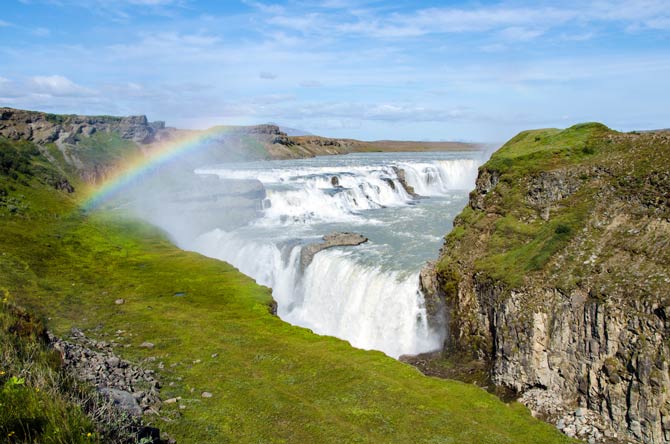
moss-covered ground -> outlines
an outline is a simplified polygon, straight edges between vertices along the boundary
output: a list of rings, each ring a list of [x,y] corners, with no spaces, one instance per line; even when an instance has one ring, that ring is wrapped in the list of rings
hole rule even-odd
[[[268,311],[272,293],[227,264],[175,248],[164,235],[148,225],[106,213],[89,213],[79,209],[80,193],[67,194],[52,187],[38,175],[24,168],[26,158],[31,166],[48,164],[31,146],[3,141],[2,149],[14,160],[0,177],[0,253],[0,283],[6,307],[22,306],[39,317],[57,334],[67,336],[70,327],[78,327],[94,339],[117,342],[120,356],[155,370],[162,383],[161,398],[181,397],[180,402],[164,405],[159,415],[147,419],[181,443],[556,443],[570,441],[552,427],[533,418],[522,405],[505,403],[474,385],[422,376],[418,370],[377,352],[357,350],[342,340],[316,335],[307,330],[286,324]],[[3,396],[0,408],[0,440],[11,442],[65,442],[48,439],[49,429],[23,441],[7,427],[9,414],[20,417],[25,405]],[[92,426],[65,397],[59,411],[71,412],[61,418],[86,437]],[[23,366],[0,364],[4,385],[13,377],[22,378],[34,371],[29,358]],[[46,412],[56,408],[49,402],[41,404]],[[34,391],[29,377],[22,389]],[[145,341],[155,344],[154,348],[139,347]],[[0,341],[3,347],[14,347],[11,341]],[[208,398],[200,397],[205,390],[213,395]]]

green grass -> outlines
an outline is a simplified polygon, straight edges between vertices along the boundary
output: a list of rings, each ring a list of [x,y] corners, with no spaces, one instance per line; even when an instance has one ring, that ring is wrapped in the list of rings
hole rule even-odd
[[[486,166],[492,170],[511,174],[515,177],[525,176],[530,172],[543,168],[548,168],[568,163],[578,163],[596,151],[589,142],[613,131],[599,123],[585,123],[572,126],[564,130],[552,129],[529,130],[520,133],[509,141],[492,155]]]
[[[457,281],[463,271],[455,272],[466,263],[470,274],[476,274],[481,279],[488,278],[507,289],[520,288],[532,282],[541,285],[555,285],[566,290],[576,285],[593,270],[584,266],[585,258],[579,252],[594,250],[610,270],[619,269],[625,274],[626,266],[612,257],[613,252],[620,254],[630,251],[651,260],[646,269],[651,275],[644,283],[656,282],[663,273],[657,273],[669,264],[662,231],[640,237],[631,236],[653,218],[670,216],[668,168],[670,164],[670,148],[667,138],[650,134],[625,136],[597,123],[574,125],[566,130],[545,129],[522,132],[501,147],[482,168],[499,179],[495,188],[484,197],[484,210],[467,207],[456,219],[455,228],[446,238],[448,254],[441,257],[437,267],[444,285],[452,294],[457,288]],[[545,173],[556,173],[565,180],[577,184],[574,193],[556,201],[537,206],[528,200],[533,188],[533,179]],[[611,204],[632,217],[623,223],[620,234],[615,235],[599,226],[599,221],[608,220],[608,208]],[[606,285],[609,281],[628,285],[625,280],[611,273],[603,278]],[[608,202],[604,202],[602,194],[613,193]],[[545,209],[550,209],[547,220],[540,216]],[[561,265],[550,263],[557,258],[561,258]]]
[[[486,254],[476,262],[477,268],[496,280],[504,282],[513,287],[522,285],[524,276],[531,272],[542,270],[553,255],[567,245],[571,238],[581,230],[589,213],[588,199],[583,193],[570,197],[572,205],[567,207],[563,212],[547,222],[537,218],[532,222],[523,222],[513,215],[509,214],[496,220],[493,227]]]
[[[51,444],[71,444],[100,442],[93,424],[80,407],[69,399],[66,391],[72,392],[73,384],[68,379],[59,374],[56,356],[48,350],[39,334],[44,331],[39,322],[7,303],[8,291],[0,291],[1,300],[0,305],[0,394],[0,441],[13,443],[24,442]]]
[[[12,180],[12,195],[21,195],[30,207],[19,214],[0,209],[0,287],[9,291],[8,303],[24,306],[48,320],[48,327],[63,335],[74,325],[95,338],[131,345],[117,348],[122,357],[155,369],[163,383],[162,398],[182,396],[183,411],[175,404],[164,405],[160,417],[148,419],[182,443],[540,443],[571,442],[553,428],[533,418],[521,404],[506,404],[474,385],[426,377],[414,368],[376,352],[357,350],[342,340],[318,336],[305,329],[289,325],[269,313],[270,289],[259,286],[228,264],[175,248],[160,232],[144,224],[105,213],[86,214],[79,210],[76,194],[70,197],[32,179],[27,186]],[[151,351],[137,346],[147,340],[157,345]],[[212,392],[213,398],[201,398],[202,391]],[[118,298],[126,299],[123,305],[113,303]]]
[[[134,158],[138,155],[138,148],[136,143],[121,138],[118,134],[105,132],[97,132],[87,137],[81,137],[75,148],[70,148],[77,157],[86,165],[105,165],[109,166],[118,164],[126,160]]]
[[[521,287],[528,275],[541,270],[553,256],[568,244],[572,237],[581,230],[589,214],[592,189],[583,189],[562,201],[560,211],[547,222],[537,216],[537,210],[526,201],[530,179],[540,173],[577,165],[587,164],[601,148],[603,136],[616,133],[599,123],[578,124],[565,130],[551,129],[532,130],[521,132],[500,148],[483,167],[495,173],[500,179],[495,191],[487,196],[487,211],[496,217],[486,216],[481,212],[466,208],[456,221],[457,227],[447,238],[447,244],[452,245],[458,242],[472,242],[468,235],[477,236],[478,232],[488,232],[489,236],[485,247],[480,249],[474,265],[477,270],[492,279],[509,287]],[[438,268],[443,274],[450,273],[452,257],[444,256],[438,264]]]

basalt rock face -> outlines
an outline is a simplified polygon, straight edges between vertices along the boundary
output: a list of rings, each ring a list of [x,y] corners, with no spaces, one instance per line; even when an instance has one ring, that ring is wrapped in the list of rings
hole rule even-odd
[[[50,161],[62,169],[74,169],[82,180],[89,183],[100,183],[109,175],[110,171],[120,159],[141,155],[143,147],[163,139],[172,133],[165,128],[164,122],[148,122],[146,116],[131,116],[123,117],[101,116],[60,115],[6,108],[0,108],[0,136],[13,140],[24,140],[34,143]],[[64,189],[69,191],[69,187],[63,184]]]
[[[411,196],[415,198],[419,197],[419,196],[411,185],[409,185],[406,179],[406,171],[401,168],[394,166],[393,165],[393,169],[397,177],[399,182],[403,187],[407,193]]]
[[[146,116],[133,116],[123,117],[99,116],[58,115],[7,108],[0,108],[0,135],[15,140],[27,140],[39,144],[53,143],[57,142],[66,143],[75,143],[83,138],[99,132],[116,133],[123,139],[145,144],[152,142],[157,131],[164,128],[164,122],[148,122]]]
[[[503,147],[482,167],[468,206],[456,220],[454,230],[447,236],[439,261],[423,270],[421,282],[428,303],[446,305],[449,335],[445,345],[445,354],[471,357],[487,364],[492,382],[516,391],[536,414],[557,425],[566,434],[594,442],[670,443],[670,196],[670,168],[670,138],[666,133],[620,134],[593,123],[564,130],[544,130],[522,133]]]

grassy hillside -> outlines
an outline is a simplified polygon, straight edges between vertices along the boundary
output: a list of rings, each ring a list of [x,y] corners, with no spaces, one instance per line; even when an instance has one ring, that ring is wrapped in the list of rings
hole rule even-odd
[[[512,288],[535,282],[567,289],[574,286],[593,273],[593,264],[586,268],[580,251],[600,250],[598,262],[604,265],[611,261],[610,271],[599,275],[605,283],[617,277],[623,278],[629,265],[616,259],[617,254],[643,253],[650,266],[660,271],[670,263],[667,249],[662,248],[665,230],[662,226],[654,228],[659,230],[640,240],[636,234],[648,232],[654,227],[645,227],[651,218],[667,218],[670,214],[668,203],[669,192],[670,138],[662,133],[622,134],[596,123],[577,125],[564,130],[548,129],[522,132],[498,150],[482,168],[485,178],[494,177],[497,183],[492,192],[486,192],[484,181],[471,196],[480,208],[468,206],[456,220],[454,231],[448,235],[445,250],[451,253],[443,256],[438,268],[445,275],[453,272],[453,262],[465,257],[474,270]],[[656,274],[650,269],[644,293],[659,294],[664,284],[663,273]],[[597,219],[605,220],[618,211],[629,213],[626,221],[620,221],[611,230],[598,225]],[[623,225],[632,230],[627,237]]]
[[[450,333],[447,354],[463,363],[474,358],[474,368],[485,367],[494,383],[522,393],[537,413],[565,427],[566,433],[601,442],[591,431],[568,426],[577,407],[587,407],[602,434],[608,435],[616,442],[657,442],[670,430],[661,419],[668,409],[669,309],[670,257],[670,136],[667,132],[619,133],[595,122],[560,130],[548,129],[521,132],[499,150],[480,169],[476,188],[470,195],[469,204],[455,221],[435,268],[436,283],[431,292],[446,300]],[[546,404],[542,399],[546,395],[554,399]]]
[[[78,208],[79,194],[58,190],[38,172],[43,169],[46,175],[60,175],[31,144],[0,141],[3,157],[0,184],[0,286],[4,295],[3,314],[11,307],[24,306],[58,335],[66,335],[71,327],[82,328],[89,337],[124,344],[116,350],[123,357],[155,370],[162,383],[161,398],[182,397],[178,403],[164,405],[159,415],[147,419],[182,443],[551,443],[569,441],[550,426],[536,420],[520,404],[506,404],[473,385],[424,377],[414,368],[375,352],[358,351],[339,339],[314,335],[309,330],[290,326],[268,312],[272,293],[225,263],[180,250],[152,227],[105,213],[86,213]],[[35,399],[46,412],[68,412],[64,424],[72,424],[78,435],[95,442],[96,435],[89,436],[92,426],[62,387],[55,383],[52,398],[60,407]],[[28,405],[13,398],[2,397],[0,433],[11,442],[22,442],[15,427],[30,428],[32,423],[5,421],[10,416],[20,418]],[[9,366],[3,361],[0,382],[5,388],[12,377],[25,378],[21,388],[35,392],[33,356]],[[47,427],[33,431],[33,442],[77,442],[52,439],[53,430]],[[18,336],[12,341],[0,341],[5,356],[26,342]],[[138,346],[146,340],[156,345],[152,350]],[[57,373],[57,365],[42,363]],[[126,301],[121,306],[114,303],[120,297]],[[200,397],[204,391],[212,393],[210,398]]]

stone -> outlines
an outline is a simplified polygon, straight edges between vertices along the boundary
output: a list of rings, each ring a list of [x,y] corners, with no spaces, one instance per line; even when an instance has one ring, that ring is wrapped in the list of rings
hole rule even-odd
[[[120,298],[121,299],[116,299],[115,302],[116,305],[123,305],[125,302],[125,300]]]
[[[170,404],[177,403],[177,399],[175,398],[170,398],[164,401],[165,404]]]
[[[201,393],[201,397],[206,398],[211,398],[213,396],[212,393],[208,392],[207,393],[206,391]]]
[[[144,348],[150,349],[154,348],[154,344],[150,342],[146,341],[142,343],[141,343],[139,347]],[[154,359],[155,361],[155,358]]]
[[[108,399],[113,402],[114,405],[133,416],[138,417],[142,415],[142,410],[133,395],[127,391],[110,388],[103,388],[99,392]]]
[[[406,171],[401,168],[394,166],[393,165],[393,169],[396,174],[398,180],[405,190],[409,195],[415,198],[420,197],[415,191],[413,187],[407,183],[406,178]]]
[[[307,268],[317,253],[323,250],[330,248],[344,246],[357,246],[368,241],[368,239],[360,234],[345,232],[334,232],[323,236],[321,241],[309,244],[303,247],[301,251],[300,262],[301,267],[303,270]]]
[[[160,432],[158,428],[147,426],[143,426],[137,431],[137,436],[138,442],[145,443],[157,444],[161,442],[160,436]]]

